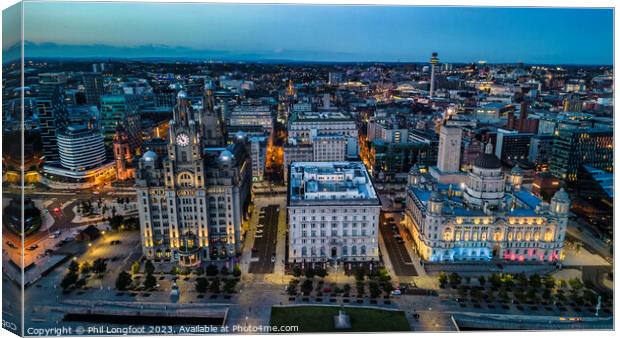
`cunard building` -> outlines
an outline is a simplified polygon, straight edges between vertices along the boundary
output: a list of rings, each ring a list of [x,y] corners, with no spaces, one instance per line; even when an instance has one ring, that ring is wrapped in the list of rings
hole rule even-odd
[[[183,266],[194,266],[206,261],[227,259],[237,254],[241,244],[241,224],[250,199],[251,167],[244,139],[223,147],[220,137],[219,123],[214,123],[218,116],[212,109],[211,91],[206,87],[202,107],[196,110],[183,90],[178,93],[177,100],[169,126],[167,156],[160,156],[152,151],[146,151],[138,162],[136,181],[143,253],[147,258],[177,262]]]
[[[463,175],[464,179],[460,184],[448,184],[438,182],[429,175],[423,175],[415,165],[410,172],[407,193],[407,204],[404,223],[412,234],[415,249],[422,260],[429,262],[481,261],[555,262],[561,259],[567,225],[570,202],[568,194],[562,189],[555,193],[549,204],[522,188],[523,174],[517,165],[508,175],[503,173],[500,161],[492,152],[491,146],[487,145],[486,151],[476,159],[472,169]]]

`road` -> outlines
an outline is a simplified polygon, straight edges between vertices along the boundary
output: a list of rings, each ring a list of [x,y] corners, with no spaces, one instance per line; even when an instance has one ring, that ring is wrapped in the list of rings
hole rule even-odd
[[[252,273],[265,274],[274,272],[275,263],[271,260],[276,251],[277,232],[279,212],[279,205],[269,205],[264,208],[264,216],[259,216],[258,223],[263,225],[262,229],[257,227],[257,231],[263,230],[262,234],[257,233],[257,236],[263,235],[260,237],[255,237],[254,242],[254,247],[256,251],[252,253],[253,260],[258,258],[258,261],[252,261],[250,265],[249,272]]]
[[[611,263],[613,263],[613,258],[610,247],[600,239],[593,235],[590,229],[576,223],[570,220],[567,229],[567,237],[571,237],[583,243],[585,247],[597,254],[601,256],[606,260]]]
[[[395,238],[388,222],[381,221],[379,225],[381,237],[383,237],[389,258],[395,273],[399,276],[417,276],[417,273],[415,269],[411,258],[406,248],[404,243],[398,243]]]

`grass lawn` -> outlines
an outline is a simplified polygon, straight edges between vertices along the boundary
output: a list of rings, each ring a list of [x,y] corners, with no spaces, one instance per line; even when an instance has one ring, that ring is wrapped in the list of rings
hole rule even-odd
[[[306,306],[301,306],[297,307],[273,307],[271,314],[271,326],[294,325],[299,325],[299,332],[331,332],[336,331],[334,328],[333,317],[338,314],[340,307]],[[410,327],[405,315],[402,311],[389,311],[372,309],[349,307],[345,307],[345,313],[350,316],[352,328],[344,331],[361,332],[409,331]]]

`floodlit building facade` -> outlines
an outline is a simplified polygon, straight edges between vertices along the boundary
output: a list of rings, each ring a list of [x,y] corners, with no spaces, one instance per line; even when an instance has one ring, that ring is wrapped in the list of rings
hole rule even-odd
[[[206,261],[231,259],[241,247],[241,224],[249,202],[252,169],[245,142],[239,142],[223,147],[205,147],[209,142],[203,130],[211,127],[203,124],[208,109],[197,110],[192,107],[185,93],[181,91],[170,122],[167,156],[162,157],[153,151],[148,151],[141,157],[136,174],[136,185],[143,254],[150,259],[178,262],[182,266],[195,266]]]
[[[404,223],[413,236],[414,248],[422,260],[428,262],[482,261],[556,262],[561,260],[567,225],[570,202],[568,194],[562,189],[555,193],[550,203],[546,203],[528,191],[522,189],[523,174],[517,165],[507,176],[503,173],[500,161],[487,146],[487,151],[477,158],[465,182],[460,185],[442,184],[422,175],[416,167],[411,170],[407,191],[405,219]]]
[[[365,166],[360,162],[296,162],[291,165],[289,182],[288,203],[289,249],[289,263],[320,262],[371,262],[379,260],[378,243],[378,229],[380,202]]]

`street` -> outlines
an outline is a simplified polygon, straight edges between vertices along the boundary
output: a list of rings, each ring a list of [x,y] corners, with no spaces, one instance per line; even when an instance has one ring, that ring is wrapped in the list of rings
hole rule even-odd
[[[264,274],[273,272],[275,264],[275,259],[277,236],[278,219],[280,210],[278,205],[268,205],[262,209],[256,228],[256,234],[254,238],[254,245],[252,255],[252,260],[249,271],[251,273],[257,273]],[[262,228],[258,226],[262,224]],[[257,257],[258,261],[254,261]]]

